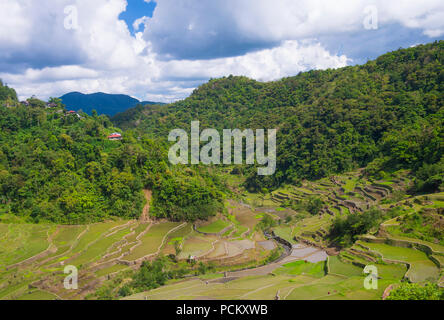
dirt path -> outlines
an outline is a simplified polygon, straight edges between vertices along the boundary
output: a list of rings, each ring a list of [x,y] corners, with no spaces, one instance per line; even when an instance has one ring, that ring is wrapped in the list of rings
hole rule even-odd
[[[147,223],[151,222],[150,219],[149,215],[151,199],[152,199],[152,191],[150,190],[144,190],[144,194],[147,202],[144,208],[143,209],[142,216],[141,214],[140,221],[142,223]]]

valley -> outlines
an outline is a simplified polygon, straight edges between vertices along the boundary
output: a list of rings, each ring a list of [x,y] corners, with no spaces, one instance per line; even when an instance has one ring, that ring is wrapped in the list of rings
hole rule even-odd
[[[0,300],[181,300],[186,299],[213,300],[319,300],[444,299],[444,159],[443,40],[431,43],[390,52],[365,64],[336,69],[310,71],[276,81],[262,82],[244,77],[230,76],[211,80],[195,89],[188,98],[166,105],[136,106],[112,117],[69,110],[60,99],[40,100],[34,96],[21,103],[14,89],[0,81]],[[231,165],[232,161],[219,162],[218,143],[211,151],[212,161],[192,164],[170,161],[169,132],[190,132],[197,121],[202,130],[212,129],[214,139],[227,129],[271,130],[268,147],[273,175],[259,175],[265,144],[261,144],[246,164]],[[65,279],[77,280],[78,288],[66,288]]]
[[[176,255],[179,262],[186,264],[189,259],[216,266],[207,273],[169,281],[164,287],[120,298],[149,300],[164,299],[381,299],[386,289],[405,280],[415,283],[431,282],[444,285],[444,244],[441,238],[430,239],[422,235],[411,236],[408,232],[403,232],[399,224],[405,217],[420,212],[439,214],[437,223],[442,223],[443,193],[411,197],[401,193],[409,186],[408,172],[398,172],[391,180],[369,181],[359,171],[311,182],[306,182],[300,187],[288,185],[266,195],[261,196],[245,192],[226,202],[226,213],[206,221],[191,223],[179,223],[149,220],[143,215],[140,220],[119,220],[81,226],[0,224],[2,232],[0,258],[0,299],[91,299],[100,298],[96,291],[111,284],[116,298],[118,290],[145,261],[151,261],[160,256]],[[371,207],[377,207],[386,212],[397,211],[394,217],[385,216],[384,221],[357,240],[351,247],[342,249],[331,245],[328,234],[334,220],[339,217],[361,214]],[[79,290],[67,290],[63,288],[64,268],[67,264],[79,268]],[[313,215],[297,207],[291,203],[316,196],[324,202],[318,214]],[[375,265],[378,269],[378,290],[367,290],[362,286],[366,276],[363,272],[365,265]],[[265,234],[259,226],[265,214],[273,218],[274,224]],[[181,249],[176,251],[176,241]]]

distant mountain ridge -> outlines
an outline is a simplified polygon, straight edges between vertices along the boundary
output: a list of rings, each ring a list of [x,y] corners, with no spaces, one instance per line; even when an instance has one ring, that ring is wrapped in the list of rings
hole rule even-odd
[[[143,105],[151,105],[162,104],[162,103],[147,101],[139,101],[139,100],[124,94],[108,94],[100,92],[91,94],[85,94],[78,92],[71,92],[60,97],[63,104],[65,104],[68,109],[77,110],[75,111],[82,110],[90,115],[94,109],[100,114],[105,114],[111,116],[124,111],[130,108],[132,108],[140,104]]]

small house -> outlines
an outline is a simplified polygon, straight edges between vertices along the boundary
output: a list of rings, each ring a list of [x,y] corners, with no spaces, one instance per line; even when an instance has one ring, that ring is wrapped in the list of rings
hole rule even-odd
[[[68,111],[67,110],[66,115],[74,115],[78,117],[80,119],[82,119],[82,117],[75,111],[70,110],[72,111]]]
[[[46,108],[54,108],[58,106],[56,103],[47,103],[46,106]]]
[[[112,133],[112,134],[108,136],[108,140],[115,141],[122,140],[122,135],[119,133]]]

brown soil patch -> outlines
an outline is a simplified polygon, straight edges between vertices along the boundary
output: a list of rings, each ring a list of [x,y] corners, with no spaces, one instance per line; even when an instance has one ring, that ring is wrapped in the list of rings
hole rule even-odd
[[[140,221],[142,223],[149,223],[150,221],[149,213],[150,209],[150,205],[152,197],[152,191],[150,190],[144,190],[144,194],[147,202],[144,208],[143,209],[142,216],[141,214]]]

